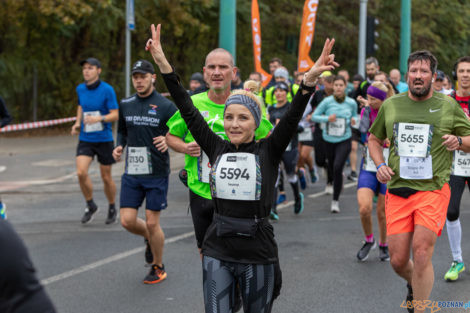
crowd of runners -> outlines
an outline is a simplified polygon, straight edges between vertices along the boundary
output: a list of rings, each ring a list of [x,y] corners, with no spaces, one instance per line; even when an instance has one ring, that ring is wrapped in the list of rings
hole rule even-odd
[[[77,119],[71,130],[72,135],[79,134],[76,156],[77,176],[86,206],[81,223],[90,223],[99,208],[93,199],[93,184],[87,171],[96,155],[108,205],[106,225],[119,221],[127,231],[142,237],[146,245],[145,258],[151,269],[142,282],[155,285],[167,278],[163,262],[164,234],[160,224],[160,214],[167,206],[170,155],[168,149],[185,155],[185,165],[178,175],[188,189],[190,209],[202,264],[205,312],[235,312],[243,308],[245,312],[270,312],[274,301],[281,291],[282,279],[272,222],[280,222],[276,207],[292,196],[294,215],[304,211],[304,193],[308,184],[316,184],[322,176],[326,183],[325,193],[331,195],[331,213],[337,214],[341,212],[340,197],[346,179],[357,183],[357,205],[364,236],[363,246],[358,247],[357,259],[364,262],[378,245],[380,261],[389,261],[396,273],[406,281],[408,312],[423,312],[422,301],[429,299],[434,280],[432,257],[436,240],[446,224],[451,253],[451,266],[447,273],[437,273],[446,280],[454,282],[465,269],[461,248],[462,233],[459,218],[461,196],[470,179],[470,55],[456,60],[452,74],[454,82],[439,69],[437,59],[428,51],[416,51],[409,55],[407,72],[402,75],[399,70],[381,71],[378,60],[372,56],[366,60],[366,77],[356,74],[350,79],[349,72],[336,63],[333,52],[334,40],[326,40],[321,54],[312,68],[305,73],[289,72],[278,57],[268,63],[273,79],[263,88],[260,73],[250,73],[244,82],[230,52],[218,47],[207,54],[202,72],[191,75],[187,90],[166,58],[160,40],[161,26],[151,25],[152,36],[148,41],[149,60],[138,60],[132,67],[132,83],[136,93],[118,102],[113,87],[100,79],[101,61],[91,57],[81,62],[84,82],[77,86]],[[119,209],[115,205],[116,187],[111,175],[112,163],[125,161],[125,169],[121,179]],[[171,101],[155,90],[156,64],[171,95]],[[0,97],[1,128],[12,119]],[[378,222],[378,235],[374,236],[372,216],[375,203]],[[0,216],[6,220],[5,206],[0,200]],[[117,120],[117,139],[113,139],[112,124]],[[145,220],[138,217],[138,208],[145,208]],[[292,192],[285,190],[285,179],[289,182]]]

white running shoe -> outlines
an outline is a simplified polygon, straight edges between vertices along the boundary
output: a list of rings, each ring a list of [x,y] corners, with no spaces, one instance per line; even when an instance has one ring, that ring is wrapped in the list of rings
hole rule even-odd
[[[325,193],[328,194],[333,194],[333,186],[331,184],[327,184],[325,188]]]
[[[338,213],[340,212],[339,203],[338,201],[333,200],[331,203],[331,213]]]

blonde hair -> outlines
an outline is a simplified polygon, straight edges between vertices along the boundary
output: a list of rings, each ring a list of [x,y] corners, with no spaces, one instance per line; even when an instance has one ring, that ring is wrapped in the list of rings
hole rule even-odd
[[[236,95],[244,95],[252,99],[257,105],[261,113],[262,111],[262,104],[258,96],[253,93],[253,92],[246,90],[241,89],[237,89],[233,91],[232,91],[230,95],[227,99],[228,100],[231,96]]]
[[[389,82],[385,83],[378,81],[376,81],[371,84],[371,85],[387,93],[387,98],[391,97],[391,96],[395,95],[395,92],[392,85]]]
[[[254,80],[248,80],[244,82],[243,89],[251,91],[253,93],[258,94],[260,91],[261,93],[261,84],[258,82]]]

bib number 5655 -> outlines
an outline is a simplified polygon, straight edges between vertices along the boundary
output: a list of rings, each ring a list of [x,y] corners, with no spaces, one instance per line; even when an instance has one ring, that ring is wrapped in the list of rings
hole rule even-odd
[[[423,143],[424,141],[424,135],[412,134],[414,135],[409,134],[408,136],[405,134],[401,134],[400,141],[400,142],[415,143]]]
[[[249,180],[250,177],[248,173],[246,168],[242,170],[243,169],[237,168],[232,168],[222,167],[220,170],[220,174],[219,178],[222,179],[230,179],[228,180],[234,179],[239,180],[237,179],[242,178],[244,179]]]

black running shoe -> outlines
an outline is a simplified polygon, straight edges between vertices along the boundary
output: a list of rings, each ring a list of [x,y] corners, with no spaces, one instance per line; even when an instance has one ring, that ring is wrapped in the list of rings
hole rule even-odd
[[[347,178],[352,181],[356,181],[358,180],[358,176],[356,172],[355,171],[351,171],[350,176],[349,174]]]
[[[294,206],[294,212],[295,214],[299,214],[303,212],[304,206],[304,197],[303,193],[299,193],[299,198],[295,201]]]
[[[412,286],[408,283],[407,282],[407,286],[408,292],[406,298],[406,306],[409,313],[414,313],[413,300],[413,293]]]
[[[146,248],[145,253],[145,257],[146,263],[151,264],[152,264],[153,260],[153,254],[148,240],[146,239],[145,238]]]
[[[143,282],[146,284],[155,284],[160,282],[167,278],[167,274],[165,271],[163,263],[161,268],[157,264],[152,264],[151,267],[149,274],[145,277]]]
[[[92,221],[93,219],[93,215],[97,212],[99,208],[97,207],[93,209],[87,206],[85,209],[85,212],[81,220],[81,223],[84,224],[85,224]]]
[[[106,224],[112,224],[116,222],[117,220],[117,210],[114,208],[110,208],[108,211],[108,215],[106,220],[105,223]]]
[[[376,242],[375,239],[372,243],[366,242],[364,242],[364,244],[358,252],[357,255],[357,257],[359,261],[363,261],[367,260],[368,257],[371,250],[376,248]]]
[[[379,246],[379,257],[381,261],[389,261],[390,259],[388,248],[388,246]]]

